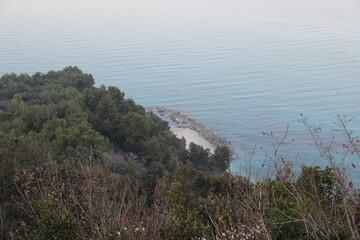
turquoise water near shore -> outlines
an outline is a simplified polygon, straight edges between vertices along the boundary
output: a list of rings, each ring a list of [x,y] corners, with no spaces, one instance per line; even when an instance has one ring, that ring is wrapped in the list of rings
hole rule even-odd
[[[283,134],[289,123],[288,141],[280,150],[283,155],[299,163],[326,164],[319,156],[306,129],[299,120],[301,113],[315,125],[320,126],[324,138],[329,138],[335,127],[332,122],[338,114],[358,117],[349,125],[354,131],[360,131],[360,2],[356,0],[296,0],[292,1],[278,0],[269,1],[261,0],[248,1],[242,0],[181,0],[167,1],[157,0],[107,1],[89,0],[65,1],[23,0],[5,0],[0,2],[0,74],[10,72],[23,73],[59,69],[69,65],[79,66],[82,70],[93,74],[97,84],[118,86],[128,97],[145,106],[155,106],[162,105],[177,109],[211,128],[231,141],[239,157],[231,163],[231,170],[243,169],[244,156],[249,156],[255,145],[257,150],[253,158],[255,168],[261,166],[273,153],[272,143]],[[274,133],[274,137],[263,135],[262,130]]]

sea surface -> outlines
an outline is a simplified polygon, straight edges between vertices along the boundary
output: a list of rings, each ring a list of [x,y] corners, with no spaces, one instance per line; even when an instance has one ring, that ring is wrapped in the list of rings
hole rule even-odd
[[[357,134],[360,128],[360,0],[146,0],[0,0],[0,74],[13,72],[18,73],[57,70],[70,65],[76,65],[86,72],[93,74],[97,84],[118,86],[128,97],[145,106],[164,106],[174,108],[208,126],[231,141],[238,155],[237,159],[231,162],[231,170],[245,172],[251,165],[252,171],[271,165],[275,158],[274,150],[289,125],[287,137],[278,150],[282,160],[302,164],[326,166],[327,162],[320,157],[306,128],[300,120],[302,114],[317,128],[325,142],[329,141],[337,126],[333,124],[338,114],[356,118],[348,125]],[[360,169],[360,161],[350,155],[345,162],[356,164],[356,169]]]

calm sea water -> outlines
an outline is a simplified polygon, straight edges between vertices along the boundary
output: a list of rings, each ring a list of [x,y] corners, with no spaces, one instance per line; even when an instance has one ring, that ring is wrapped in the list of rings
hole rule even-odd
[[[293,143],[281,146],[280,151],[285,157],[310,164],[325,164],[311,144],[311,140],[304,126],[298,121],[302,112],[314,125],[320,126],[323,135],[326,139],[335,127],[332,123],[337,114],[358,117],[349,126],[356,131],[360,129],[360,2],[356,0],[161,0],[31,0],[0,0],[0,74],[11,72],[17,73],[56,70],[69,65],[79,66],[83,71],[92,73],[98,84],[118,86],[130,98],[145,106],[162,105],[178,109],[212,128],[232,142],[239,156],[230,166],[234,170],[243,169],[245,160],[256,144],[256,153],[253,157],[253,164],[258,167],[273,154],[272,143],[283,134],[288,123],[290,128],[287,142]],[[274,133],[272,137],[262,135],[263,130]]]

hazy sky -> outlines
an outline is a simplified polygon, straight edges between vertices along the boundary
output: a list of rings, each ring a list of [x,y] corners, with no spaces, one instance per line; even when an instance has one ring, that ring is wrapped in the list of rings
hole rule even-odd
[[[359,19],[360,1],[356,0],[180,0],[103,0],[101,1],[95,0],[0,0],[0,20],[5,21],[11,15],[16,15],[19,23],[26,25],[30,24],[34,24],[45,15],[51,15],[48,21],[54,21],[54,25],[58,21],[78,20],[73,24],[91,24],[93,20],[100,21],[96,16],[101,16],[104,23],[109,22],[114,19],[123,20],[125,24],[135,18],[142,19],[144,25],[149,23],[167,21],[210,20],[223,21],[234,16],[238,17],[243,16],[249,18],[255,15],[257,20],[261,16],[265,18],[276,18],[281,20],[298,21],[334,22],[345,22],[349,19]]]

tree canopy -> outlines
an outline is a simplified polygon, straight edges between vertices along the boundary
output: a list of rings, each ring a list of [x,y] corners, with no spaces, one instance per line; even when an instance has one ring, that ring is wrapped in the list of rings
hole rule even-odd
[[[320,168],[316,166],[303,166],[298,176],[283,173],[294,173],[289,166],[283,166],[277,177],[254,182],[249,178],[229,173],[230,152],[226,147],[218,146],[213,153],[191,142],[188,150],[184,139],[178,139],[170,130],[169,124],[131,100],[117,87],[94,86],[95,82],[91,74],[84,73],[77,67],[67,67],[62,70],[31,75],[10,73],[0,77],[0,239],[55,239],[59,240],[86,239],[302,239],[359,239],[360,206],[359,194],[335,167]]]

